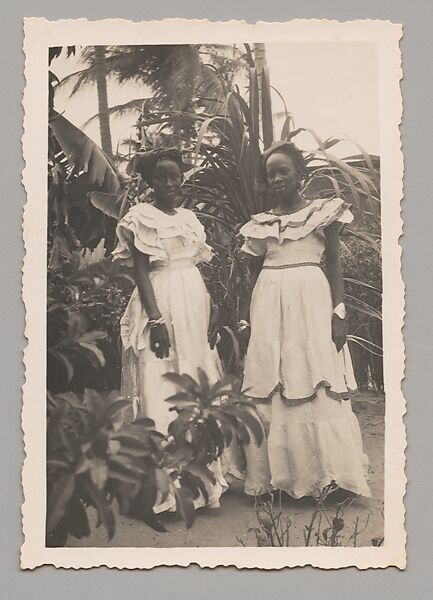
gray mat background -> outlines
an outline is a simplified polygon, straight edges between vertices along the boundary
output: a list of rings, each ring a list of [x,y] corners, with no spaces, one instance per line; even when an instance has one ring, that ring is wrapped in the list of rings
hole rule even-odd
[[[432,30],[433,4],[430,0],[355,0],[287,0],[260,2],[253,0],[183,1],[179,2],[138,0],[93,2],[88,0],[0,0],[0,25],[1,187],[1,340],[0,452],[1,468],[0,515],[0,597],[10,600],[33,598],[90,599],[141,598],[157,600],[171,597],[212,600],[222,597],[244,599],[290,597],[297,598],[399,598],[428,599],[432,589],[431,547],[432,533],[432,394],[428,375],[432,368],[432,305],[431,233],[433,220],[430,174],[432,170],[431,159],[433,89],[432,68],[433,44]],[[403,23],[405,34],[402,44],[404,75],[402,86],[404,97],[403,143],[405,155],[405,200],[402,206],[405,223],[403,273],[406,283],[407,312],[405,332],[407,355],[407,374],[404,390],[408,403],[406,422],[408,433],[407,470],[409,485],[407,496],[408,567],[405,573],[394,570],[360,572],[355,569],[327,572],[307,568],[268,573],[256,571],[238,571],[233,568],[212,570],[161,568],[148,572],[109,571],[105,569],[77,572],[44,567],[32,572],[20,572],[18,567],[21,538],[20,506],[22,501],[20,472],[23,455],[20,423],[24,310],[21,300],[21,264],[23,253],[21,234],[22,208],[25,198],[21,182],[22,161],[20,140],[22,129],[21,95],[23,87],[22,20],[23,16],[43,16],[49,19],[123,17],[138,21],[170,17],[280,21],[297,17],[338,19],[377,18]]]

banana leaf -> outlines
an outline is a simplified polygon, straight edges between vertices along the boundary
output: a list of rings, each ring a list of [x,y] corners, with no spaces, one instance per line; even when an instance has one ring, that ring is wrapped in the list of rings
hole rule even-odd
[[[112,162],[104,153],[86,134],[57,112],[53,111],[54,116],[49,120],[49,125],[54,134],[68,161],[68,164],[75,174],[79,175],[83,173],[87,173],[87,182],[90,186],[95,185],[99,187],[100,191],[113,194],[117,192],[121,185],[121,179],[115,166]]]
[[[68,218],[78,238],[84,247],[91,249],[95,248],[103,237],[106,241],[105,245],[108,250],[113,246],[115,224],[125,207],[125,198],[127,194],[126,183],[129,178],[119,172],[114,164],[106,155],[99,146],[95,143],[82,131],[63,116],[52,110],[49,126],[68,163],[68,189],[67,202]]]

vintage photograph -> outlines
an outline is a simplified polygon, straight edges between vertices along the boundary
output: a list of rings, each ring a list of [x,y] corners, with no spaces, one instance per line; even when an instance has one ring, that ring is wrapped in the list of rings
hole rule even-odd
[[[197,562],[191,549],[224,548],[228,565],[243,563],[228,557],[264,548],[328,552],[347,550],[350,564],[357,564],[357,552],[382,552],[388,540],[386,476],[385,444],[395,447],[404,462],[401,416],[387,422],[393,398],[383,370],[388,351],[401,349],[400,272],[383,269],[386,228],[391,251],[398,252],[400,196],[383,198],[391,154],[382,123],[387,111],[382,94],[383,53],[375,36],[303,36],[235,36],[231,41],[171,40],[167,32],[160,43],[115,43],[82,40],[77,22],[76,34],[47,39],[39,84],[48,87],[38,108],[44,118],[38,162],[46,193],[37,199],[46,225],[39,227],[44,283],[39,346],[46,395],[36,399],[45,414],[38,464],[44,468],[39,534],[47,552],[85,552],[90,549],[182,549],[188,562]],[[385,295],[392,304],[393,284],[384,291],[386,278],[394,280],[396,315],[385,342]],[[394,376],[399,390],[403,357],[399,355]],[[398,55],[397,29],[389,24]],[[398,150],[398,120],[393,125]],[[26,306],[33,301],[28,284]],[[394,175],[400,186],[398,163]]]

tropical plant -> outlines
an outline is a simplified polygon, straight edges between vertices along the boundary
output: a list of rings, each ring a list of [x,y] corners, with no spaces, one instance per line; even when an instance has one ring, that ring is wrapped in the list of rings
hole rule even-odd
[[[178,513],[190,528],[195,518],[194,501],[201,496],[207,501],[209,485],[216,482],[210,466],[220,456],[235,437],[247,445],[253,438],[259,445],[263,439],[263,431],[252,404],[240,395],[239,386],[233,378],[226,377],[214,385],[210,385],[205,374],[200,371],[198,383],[186,375],[169,374],[165,375],[178,387],[179,392],[167,400],[172,406],[174,417],[165,435],[156,430],[154,422],[149,419],[140,419],[129,425],[124,424],[124,413],[131,405],[114,391],[104,396],[89,388],[79,395],[70,392],[48,396],[47,464],[48,502],[46,531],[48,546],[63,546],[69,534],[79,538],[91,535],[87,507],[94,507],[98,515],[98,523],[103,525],[110,540],[115,532],[115,501],[120,513],[142,521],[157,531],[164,532],[165,528],[153,511],[154,505],[165,501],[170,493],[175,498]]]
[[[270,84],[261,46],[250,49],[247,44],[246,49],[249,66],[249,96],[247,101],[236,87],[223,97],[221,111],[217,114],[173,110],[169,107],[162,110],[154,110],[152,103],[147,102],[138,123],[140,142],[146,146],[150,143],[149,132],[169,136],[170,141],[176,140],[189,150],[194,166],[188,174],[184,187],[184,205],[195,210],[207,229],[208,237],[215,251],[215,258],[211,266],[203,268],[203,274],[223,308],[224,322],[223,336],[229,344],[221,345],[230,369],[239,370],[239,361],[235,360],[238,351],[233,333],[241,304],[250,276],[248,266],[239,251],[238,229],[252,214],[269,209],[272,205],[272,198],[267,196],[260,167],[260,149],[273,139],[270,98]],[[306,197],[330,197],[338,195],[351,204],[355,215],[355,225],[344,231],[347,263],[357,261],[366,247],[373,258],[370,265],[380,269],[380,219],[379,160],[354,143],[355,154],[341,160],[334,148],[345,140],[334,138],[323,140],[313,131],[303,128],[294,128],[292,116],[287,112],[279,139],[297,142],[299,136],[311,135],[317,150],[305,153],[308,175],[303,192]],[[351,344],[357,348],[359,371],[364,371],[363,382],[373,379],[380,388],[381,353],[380,322],[380,277],[376,277],[374,283],[365,282],[356,271],[346,275],[351,324],[356,322],[356,330],[350,338]],[[130,181],[110,192],[93,190],[91,197],[93,206],[90,212],[96,207],[105,213],[105,223],[111,223],[110,217],[120,216],[133,200],[128,190],[139,190],[143,183],[132,171]],[[183,127],[177,125],[186,119],[190,120],[189,137],[183,137]],[[367,351],[375,358],[368,360],[367,372],[360,364],[365,361]],[[99,225],[94,240],[101,239],[103,228]],[[105,236],[106,248],[112,247],[112,238]],[[93,218],[100,223],[104,222],[101,215]]]
[[[146,189],[137,173],[122,174],[106,153],[53,108],[54,87],[59,83],[53,75],[50,79],[50,103],[47,344],[48,350],[48,486],[47,545],[63,545],[68,534],[82,537],[91,533],[86,508],[93,505],[111,538],[115,525],[113,506],[117,501],[120,512],[138,518],[161,531],[163,526],[153,513],[154,502],[174,492],[179,512],[189,527],[194,517],[193,501],[200,493],[206,496],[206,483],[213,479],[208,467],[236,437],[247,444],[252,436],[260,440],[263,434],[252,407],[242,399],[231,378],[212,388],[202,374],[198,384],[187,377],[170,376],[180,390],[171,401],[177,415],[166,436],[156,431],[150,420],[120,426],[127,404],[109,389],[118,386],[120,374],[119,320],[133,282],[125,271],[107,261],[83,269],[83,251],[96,248],[103,239],[108,254],[115,245],[115,224],[133,202],[145,200]],[[116,47],[105,49],[108,72],[120,82],[135,78],[149,84],[155,98],[134,100],[140,111],[137,148],[162,143],[178,143],[189,152],[193,165],[184,185],[184,204],[195,210],[216,253],[213,262],[202,267],[203,275],[222,309],[223,323],[219,348],[228,371],[240,374],[242,367],[238,343],[234,333],[240,306],[251,277],[248,263],[240,252],[239,227],[253,215],[273,205],[261,178],[260,150],[274,139],[271,116],[269,75],[260,57],[261,48],[245,48],[249,67],[249,95],[246,100],[236,87],[229,90],[230,68],[226,80],[210,65],[203,69],[197,56],[204,48],[178,47],[178,57],[191,62],[191,72],[181,76],[194,82],[178,96],[176,80],[182,67],[170,54],[175,48],[131,47],[128,54]],[[379,159],[357,147],[353,155],[341,160],[331,149],[342,141],[335,138],[321,140],[312,130],[296,129],[288,111],[279,139],[295,141],[308,133],[316,142],[316,151],[305,153],[308,175],[303,193],[310,197],[339,195],[352,205],[356,217],[355,225],[345,230],[343,238],[343,259],[355,369],[360,385],[382,387],[381,336],[380,219]],[[87,71],[76,75],[77,90],[86,81],[96,81],[95,56]],[[288,529],[279,516],[272,531],[288,543]],[[325,542],[339,537],[328,531]],[[59,48],[50,50],[50,59],[58,54]],[[218,85],[207,68],[218,78]]]
[[[67,260],[57,267],[48,269],[47,319],[47,385],[49,390],[56,393],[70,390],[81,391],[86,387],[101,389],[120,388],[121,357],[119,320],[125,309],[134,284],[133,279],[124,268],[107,260],[85,267],[82,266],[82,254],[73,250]]]
[[[374,389],[383,391],[382,322],[381,318],[382,298],[381,256],[377,249],[361,239],[349,234],[344,237],[344,243],[342,251],[342,260],[345,283],[345,296],[349,309],[348,314],[350,335],[348,337],[352,352],[352,358],[356,381],[361,389]]]
[[[144,101],[152,105],[152,110],[164,110],[169,109],[186,114],[174,124],[177,131],[188,131],[189,126],[188,113],[193,113],[195,109],[202,109],[208,113],[218,113],[221,106],[221,98],[230,87],[235,74],[245,63],[245,55],[235,46],[211,45],[137,45],[104,46],[106,72],[107,76],[122,85],[128,82],[141,83],[150,90],[150,96],[132,100],[124,104],[111,107],[107,114],[118,116],[130,111],[140,112]],[[72,84],[71,95],[75,94],[84,86],[91,85],[98,81],[98,63],[96,53],[98,47],[88,46],[82,49],[80,57],[86,67],[66,77],[59,83],[63,86]],[[86,124],[98,117],[99,113],[89,119]]]
[[[110,157],[112,156],[112,144],[110,128],[110,120],[108,103],[107,82],[107,75],[106,52],[105,46],[93,46],[93,53],[95,72],[98,101],[98,116],[100,128],[101,146],[106,155]]]

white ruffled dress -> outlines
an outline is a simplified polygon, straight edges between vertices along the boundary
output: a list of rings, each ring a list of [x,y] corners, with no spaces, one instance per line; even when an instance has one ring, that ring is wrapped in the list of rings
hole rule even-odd
[[[258,448],[253,443],[245,449],[247,460],[246,494],[258,494],[271,487],[283,490],[295,498],[313,495],[334,480],[341,488],[370,497],[367,479],[368,460],[363,451],[359,424],[352,410],[350,398],[357,390],[347,343],[338,354],[332,339],[331,325],[333,310],[330,286],[320,264],[325,246],[324,228],[336,221],[342,224],[351,222],[353,217],[343,199],[314,199],[302,209],[292,214],[280,215],[270,212],[256,215],[240,229],[245,241],[243,250],[253,255],[264,257],[263,267],[253,292],[250,311],[251,323],[251,336],[245,363],[243,390],[249,396],[257,400],[257,407],[268,433],[267,443]]]
[[[199,367],[205,371],[211,383],[217,382],[222,373],[217,348],[211,349],[207,337],[210,314],[210,299],[197,264],[211,260],[212,252],[206,241],[204,228],[192,211],[182,208],[176,209],[176,214],[168,215],[151,204],[142,203],[132,207],[118,225],[117,232],[119,242],[113,253],[113,260],[120,260],[128,266],[133,266],[132,246],[150,257],[150,276],[157,304],[168,330],[171,345],[169,357],[164,359],[157,358],[150,348],[150,331],[147,314],[141,303],[138,288],[134,290],[120,323],[123,349],[122,376],[122,393],[134,405],[134,417],[139,418],[143,416],[153,419],[158,430],[165,433],[175,414],[169,411],[170,405],[165,400],[179,390],[162,376],[168,372],[185,373],[197,379]],[[227,486],[218,461],[211,466],[217,480],[216,485],[208,486],[209,499],[208,506],[219,507],[219,498]],[[166,502],[154,508],[155,512],[174,510],[175,502],[171,495]],[[196,508],[206,504],[202,495],[195,503]]]

